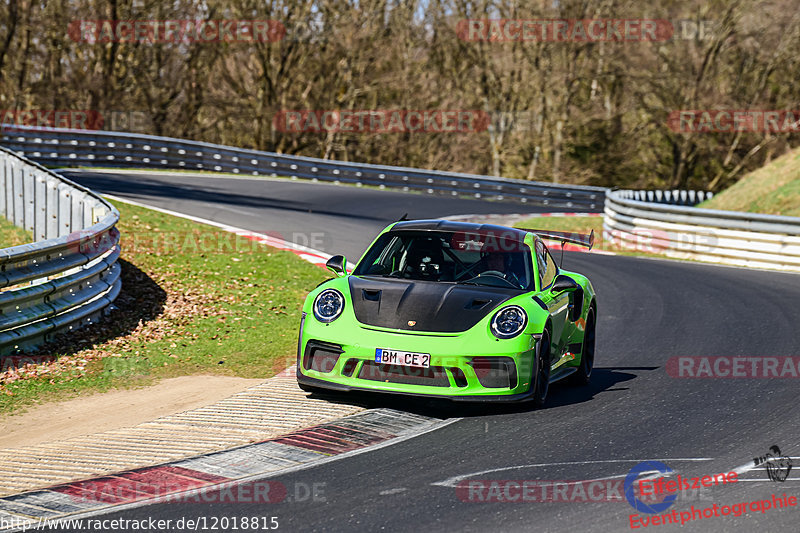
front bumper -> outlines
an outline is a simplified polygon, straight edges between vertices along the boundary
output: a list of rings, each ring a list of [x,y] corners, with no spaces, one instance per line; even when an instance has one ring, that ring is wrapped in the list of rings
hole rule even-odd
[[[533,389],[526,392],[511,394],[501,394],[493,395],[489,394],[475,395],[451,395],[401,391],[394,390],[390,391],[371,387],[361,387],[345,385],[309,377],[302,374],[298,369],[297,376],[298,383],[338,392],[365,392],[372,393],[374,392],[417,397],[424,397],[440,399],[447,399],[452,401],[475,402],[487,402],[504,403],[523,402],[532,399],[533,395]]]
[[[313,387],[345,392],[354,391],[366,391],[452,399],[464,401],[490,401],[510,402],[527,400],[531,395],[531,385],[535,340],[531,334],[522,334],[513,339],[499,340],[477,328],[458,334],[439,335],[393,330],[386,330],[361,326],[354,328],[344,323],[321,324],[309,316],[303,320],[298,345],[297,382]],[[431,354],[429,369],[375,363],[376,348]]]

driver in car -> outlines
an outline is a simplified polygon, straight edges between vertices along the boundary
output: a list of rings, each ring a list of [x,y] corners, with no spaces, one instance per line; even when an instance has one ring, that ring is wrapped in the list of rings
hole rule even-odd
[[[505,260],[503,254],[499,253],[492,253],[487,256],[486,261],[486,268],[484,272],[494,271],[499,273],[505,276]]]
[[[516,285],[521,286],[520,280],[518,278],[508,267],[511,258],[502,252],[495,252],[489,253],[481,259],[485,267],[479,271],[481,275],[489,275],[493,274],[507,280]]]

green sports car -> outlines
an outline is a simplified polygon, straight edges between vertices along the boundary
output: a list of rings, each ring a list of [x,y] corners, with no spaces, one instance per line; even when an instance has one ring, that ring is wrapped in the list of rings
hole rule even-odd
[[[297,378],[302,390],[368,391],[438,397],[468,401],[509,401],[532,400],[537,406],[545,403],[550,383],[566,378],[577,384],[588,384],[594,363],[596,309],[595,290],[584,275],[559,269],[542,238],[592,247],[594,235],[581,235],[544,231],[527,231],[505,227],[438,220],[398,221],[380,232],[350,275],[346,270],[344,256],[333,256],[326,265],[338,276],[321,284],[307,296],[303,309],[298,345]]]

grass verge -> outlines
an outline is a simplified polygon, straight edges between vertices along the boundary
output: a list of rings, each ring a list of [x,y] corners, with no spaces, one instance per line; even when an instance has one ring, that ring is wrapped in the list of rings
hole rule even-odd
[[[800,216],[800,147],[776,159],[770,163],[745,175],[734,185],[698,206],[704,208],[792,216]]]
[[[16,226],[0,215],[0,248],[4,248],[33,242],[33,233]]]
[[[329,276],[323,270],[295,256],[209,226],[118,202],[121,217],[123,289],[107,319],[24,357],[0,360],[4,363],[0,373],[0,413],[15,411],[25,406],[87,393],[152,384],[156,379],[193,374],[214,374],[247,377],[270,377],[293,362],[302,302],[307,292]]]

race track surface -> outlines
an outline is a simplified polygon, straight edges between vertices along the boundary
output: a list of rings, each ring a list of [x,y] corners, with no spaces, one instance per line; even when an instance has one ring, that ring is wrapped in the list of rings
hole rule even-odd
[[[66,176],[95,191],[258,232],[265,233],[333,254],[341,253],[355,263],[371,241],[385,226],[406,214],[412,219],[433,218],[457,214],[514,213],[564,211],[583,211],[577,208],[558,209],[520,204],[445,197],[420,193],[410,193],[287,179],[218,177],[207,174],[173,173],[80,172],[65,172]]]
[[[641,460],[660,460],[685,477],[727,472],[749,463],[777,444],[785,455],[799,457],[798,379],[682,379],[667,375],[667,359],[678,356],[800,356],[800,276],[642,258],[566,253],[564,267],[589,275],[598,297],[597,361],[592,384],[586,388],[553,387],[546,408],[474,406],[435,401],[386,398],[371,398],[372,404],[459,420],[443,428],[394,445],[272,478],[286,485],[291,501],[273,504],[192,504],[164,503],[109,513],[102,518],[278,517],[281,531],[632,531],[628,517],[635,511],[626,501],[482,502],[490,493],[455,489],[459,482],[621,479]],[[467,213],[521,212],[524,206],[287,181],[260,181],[166,176],[83,173],[72,178],[96,190],[258,231],[326,231],[331,235],[324,251],[342,251],[356,258],[383,225],[408,211],[411,218]],[[737,483],[682,494],[667,512],[768,499],[773,495],[800,496],[800,460],[795,459],[788,481],[769,481],[765,470],[742,471]],[[713,517],[687,523],[681,531],[798,531],[800,508],[793,507],[730,517]],[[314,484],[320,489],[317,499],[303,497]],[[647,531],[677,531],[675,526],[650,526]]]

